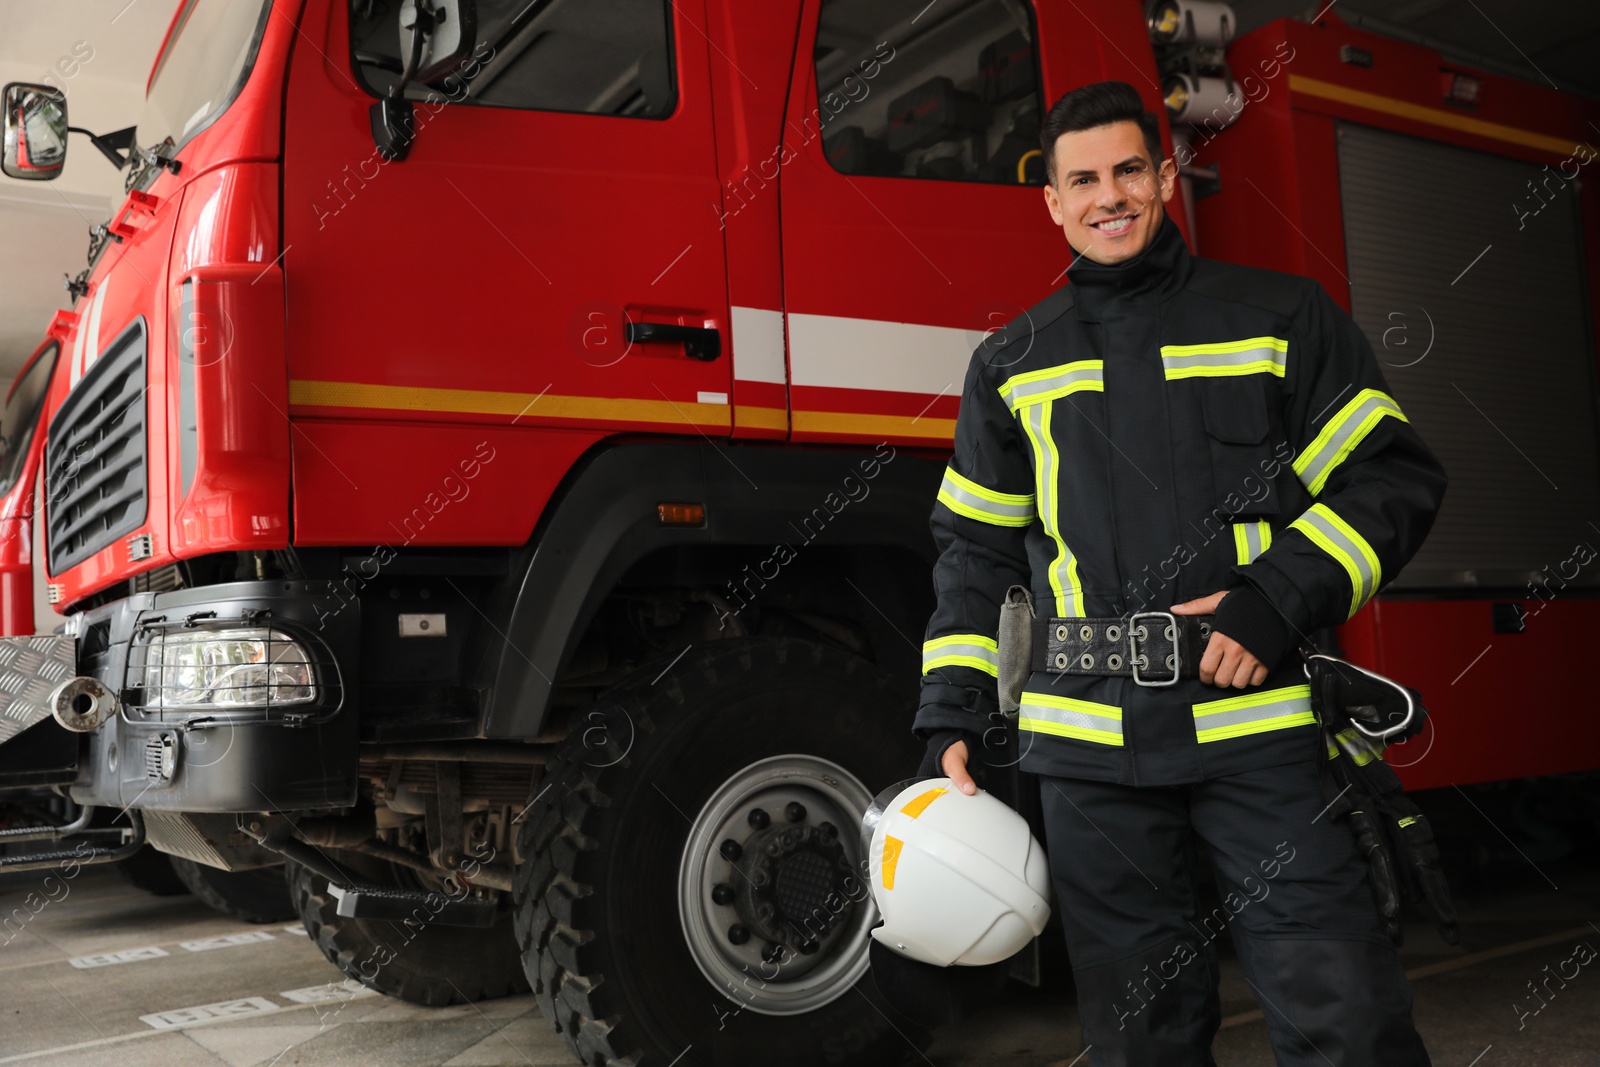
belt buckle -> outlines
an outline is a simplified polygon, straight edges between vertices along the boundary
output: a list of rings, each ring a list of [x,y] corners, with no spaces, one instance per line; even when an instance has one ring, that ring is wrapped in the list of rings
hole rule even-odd
[[[1137,685],[1148,687],[1163,687],[1175,685],[1181,676],[1181,658],[1178,620],[1171,612],[1149,611],[1134,613],[1128,621],[1129,660],[1133,679]],[[1145,617],[1166,619],[1172,631],[1173,666],[1172,677],[1164,681],[1147,680],[1140,675],[1140,662],[1146,658],[1139,651],[1135,629],[1138,620]],[[1139,629],[1148,639],[1149,631],[1140,625]]]

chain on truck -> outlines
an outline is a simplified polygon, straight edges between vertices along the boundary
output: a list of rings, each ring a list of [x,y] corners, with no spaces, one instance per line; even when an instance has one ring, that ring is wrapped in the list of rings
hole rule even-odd
[[[908,774],[922,747],[909,733],[934,551],[927,525],[970,352],[991,329],[1027,330],[1027,308],[1062,283],[1064,247],[1043,212],[1037,129],[1046,104],[1077,85],[1118,77],[1144,91],[1184,172],[1182,228],[1196,253],[1316,276],[1368,331],[1398,399],[1452,471],[1452,493],[1427,549],[1337,635],[1347,654],[1429,691],[1440,723],[1400,765],[1412,788],[1600,767],[1570,671],[1595,623],[1595,569],[1572,564],[1600,498],[1592,378],[1599,183],[1583,182],[1594,103],[1343,22],[1279,19],[1235,41],[1224,4],[1036,0],[637,0],[598,6],[570,0],[184,0],[155,61],[138,126],[90,140],[126,173],[126,200],[91,236],[90,258],[4,409],[0,787],[70,797],[72,824],[10,833],[6,868],[51,866],[67,853],[111,862],[143,846],[230,871],[283,864],[312,940],[347,974],[388,994],[435,1005],[529,989],[583,1062],[836,1063],[889,1063],[926,1035],[890,1023],[866,971],[872,909],[853,827],[877,789]],[[66,100],[44,85],[7,91],[7,174],[54,178],[67,151]],[[1448,686],[1490,634],[1535,630],[1519,654],[1479,663],[1470,691]],[[1563,486],[1550,494],[1476,422],[1489,411]],[[1545,728],[1516,736],[1490,727],[1512,697],[1539,705]],[[1395,174],[1451,176],[1393,212]]]

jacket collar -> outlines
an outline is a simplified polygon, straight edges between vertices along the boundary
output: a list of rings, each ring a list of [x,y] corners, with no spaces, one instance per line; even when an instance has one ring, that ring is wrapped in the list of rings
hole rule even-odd
[[[1191,259],[1182,235],[1169,214],[1164,214],[1156,235],[1150,244],[1135,257],[1115,265],[1103,265],[1084,257],[1074,249],[1074,260],[1067,273],[1072,289],[1076,291],[1076,305],[1080,319],[1099,321],[1107,307],[1119,300],[1144,295],[1165,299],[1183,287],[1191,268]]]

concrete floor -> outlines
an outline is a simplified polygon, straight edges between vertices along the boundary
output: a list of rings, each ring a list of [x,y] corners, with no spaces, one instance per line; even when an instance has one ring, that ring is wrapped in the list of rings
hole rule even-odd
[[[470,1006],[428,1010],[333,984],[341,977],[293,923],[252,927],[221,917],[189,897],[156,898],[127,885],[112,872],[90,867],[40,907],[39,874],[0,877],[0,916],[28,914],[27,922],[0,931],[0,1062],[69,1067],[110,1064],[120,1067],[211,1065],[498,1065],[569,1067],[573,1062],[528,996]],[[1463,945],[1451,950],[1427,927],[1410,929],[1403,958],[1413,974],[1418,1022],[1437,1065],[1455,1067],[1587,1067],[1600,1064],[1600,960],[1583,968],[1537,1015],[1518,1016],[1534,1007],[1526,983],[1555,970],[1580,941],[1600,950],[1600,870],[1523,870],[1462,899]],[[1057,964],[1040,990],[1014,984],[1007,1004],[940,1032],[924,1055],[936,1067],[1067,1067],[1081,1051],[1069,976]],[[1222,1067],[1271,1065],[1265,1030],[1236,966],[1227,960],[1222,991],[1225,1022],[1215,1053]]]

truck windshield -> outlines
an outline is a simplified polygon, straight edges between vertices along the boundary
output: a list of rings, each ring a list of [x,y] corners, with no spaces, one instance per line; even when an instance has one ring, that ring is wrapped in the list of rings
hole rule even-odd
[[[43,403],[59,352],[59,345],[51,344],[18,378],[11,387],[3,410],[0,414],[0,496],[11,489],[22,467],[41,414]]]
[[[159,57],[137,128],[136,143],[147,150],[170,143],[169,157],[219,116],[237,95],[247,78],[261,41],[273,0],[185,0],[165,48]]]

